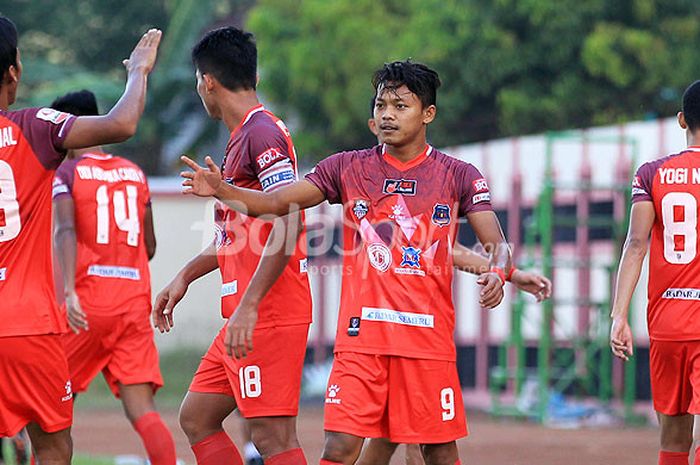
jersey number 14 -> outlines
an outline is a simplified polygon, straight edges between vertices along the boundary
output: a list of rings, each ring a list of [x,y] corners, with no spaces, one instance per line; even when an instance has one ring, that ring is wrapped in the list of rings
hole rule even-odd
[[[127,244],[134,247],[138,246],[138,242],[140,230],[140,224],[138,216],[138,206],[137,202],[138,192],[137,187],[132,185],[128,185],[125,192],[121,190],[114,190],[112,201],[113,206],[115,223],[118,229],[127,233]],[[96,190],[97,212],[97,233],[96,242],[99,244],[108,244],[110,240],[110,201],[106,184],[101,186]]]

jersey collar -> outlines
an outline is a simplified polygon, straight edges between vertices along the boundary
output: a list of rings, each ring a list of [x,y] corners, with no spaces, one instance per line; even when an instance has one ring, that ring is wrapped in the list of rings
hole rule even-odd
[[[253,115],[257,113],[265,110],[263,104],[259,104],[249,109],[247,113],[246,113],[241,121],[231,133],[231,135],[235,134],[239,130],[250,120]]]
[[[387,152],[386,145],[382,143],[381,154],[383,159],[389,164],[395,168],[401,171],[406,171],[421,164],[424,161],[432,154],[433,150],[432,146],[427,143],[422,153],[413,159],[405,163],[399,160]]]
[[[700,152],[700,145],[691,145],[693,146],[688,146],[686,150],[688,151],[699,152]]]
[[[102,161],[107,160],[113,158],[113,155],[99,152],[94,152],[92,153],[86,153],[82,155],[84,157]]]

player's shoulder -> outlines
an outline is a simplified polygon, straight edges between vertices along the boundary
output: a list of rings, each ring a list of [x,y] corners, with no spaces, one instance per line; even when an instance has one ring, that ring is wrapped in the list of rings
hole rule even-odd
[[[431,155],[438,163],[444,166],[449,171],[457,175],[468,176],[476,178],[482,178],[480,170],[473,164],[455,157],[454,156],[433,148]]]
[[[0,115],[12,121],[21,126],[33,123],[38,124],[51,124],[58,125],[62,124],[74,115],[46,107],[29,107],[17,110],[0,110]]]
[[[249,120],[240,128],[240,138],[247,139],[254,141],[279,140],[284,141],[288,133],[283,123],[279,124],[280,120],[270,113],[265,111],[258,111],[251,115]]]

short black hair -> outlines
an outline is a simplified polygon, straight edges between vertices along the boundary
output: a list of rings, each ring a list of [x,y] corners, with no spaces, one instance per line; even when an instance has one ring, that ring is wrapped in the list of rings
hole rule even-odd
[[[12,21],[8,18],[0,15],[0,75],[4,74],[12,66],[17,66],[17,55],[18,35],[16,27]]]
[[[423,64],[413,62],[409,59],[404,61],[397,61],[390,63],[385,63],[384,66],[375,72],[372,80],[372,84],[376,92],[381,87],[387,89],[391,89],[395,90],[404,85],[421,100],[423,107],[425,107],[436,104],[436,98],[437,90],[441,84],[438,73],[427,66]]]
[[[192,60],[195,67],[203,74],[210,74],[214,77],[226,88],[230,90],[255,90],[257,78],[257,48],[253,34],[233,27],[223,27],[209,32],[195,45],[192,51]]]
[[[700,128],[700,80],[697,80],[688,87],[683,94],[682,103],[682,111],[689,129],[695,131]]]
[[[55,99],[51,104],[51,108],[59,111],[69,113],[78,116],[94,116],[99,114],[96,98],[93,92],[86,90],[82,90],[80,91],[68,93]]]

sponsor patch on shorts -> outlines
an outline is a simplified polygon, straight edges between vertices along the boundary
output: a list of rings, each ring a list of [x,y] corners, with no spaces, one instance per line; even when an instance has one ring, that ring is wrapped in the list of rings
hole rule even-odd
[[[382,322],[401,325],[428,328],[434,328],[434,315],[422,314],[379,308],[367,307],[363,307],[361,320]]]
[[[88,269],[87,275],[107,278],[111,278],[135,280],[141,280],[140,272],[137,268],[114,266],[90,265]]]

